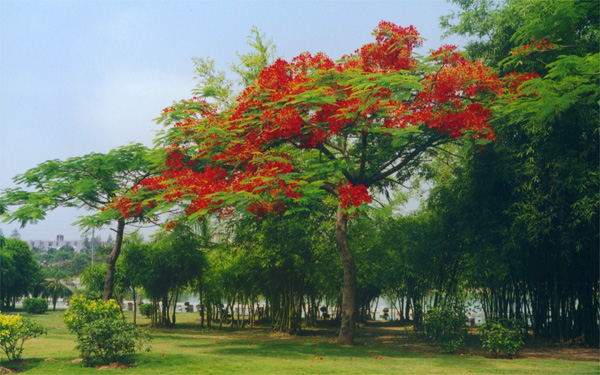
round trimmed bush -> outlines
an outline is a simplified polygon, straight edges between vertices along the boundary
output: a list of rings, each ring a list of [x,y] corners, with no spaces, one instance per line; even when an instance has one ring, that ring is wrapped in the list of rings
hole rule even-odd
[[[32,314],[42,314],[48,311],[48,304],[47,300],[40,298],[28,298],[23,301],[23,307],[27,313]]]
[[[150,335],[147,331],[134,326],[125,320],[118,305],[113,299],[106,302],[89,300],[80,296],[76,296],[71,299],[71,305],[65,313],[63,320],[70,332],[75,333],[77,337],[77,348],[85,361],[89,363],[99,362],[106,364],[119,360],[129,355],[145,349],[149,350]]]

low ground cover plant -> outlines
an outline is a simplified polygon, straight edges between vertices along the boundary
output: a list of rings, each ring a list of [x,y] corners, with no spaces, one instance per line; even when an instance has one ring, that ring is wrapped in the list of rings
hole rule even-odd
[[[17,315],[6,315],[0,314],[0,347],[7,357],[9,361],[15,361],[20,359],[24,348],[23,348],[25,341],[36,337],[46,333],[46,331],[42,325],[34,322],[27,318]]]
[[[76,296],[71,301],[71,305],[65,313],[63,320],[70,332],[77,335],[77,348],[85,361],[90,364],[98,362],[105,364],[121,360],[127,356],[145,349],[150,350],[149,343],[151,339],[148,331],[134,326],[126,321],[117,303],[113,299],[106,302],[89,300],[80,296]]]

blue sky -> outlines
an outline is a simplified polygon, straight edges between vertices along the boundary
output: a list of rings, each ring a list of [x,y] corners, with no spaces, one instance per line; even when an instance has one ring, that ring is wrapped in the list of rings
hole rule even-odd
[[[414,25],[426,40],[422,53],[446,43],[458,44],[456,40],[440,40],[439,17],[454,9],[444,0],[348,1],[18,1],[0,0],[0,189],[12,187],[12,177],[47,160],[60,159],[96,152],[106,152],[115,147],[135,142],[151,145],[155,132],[160,128],[153,121],[170,103],[189,97],[195,85],[193,57],[213,57],[220,69],[226,70],[236,59],[236,52],[247,52],[246,38],[253,24],[276,43],[278,57],[290,59],[303,52],[323,52],[335,59],[352,52],[372,39],[371,32],[380,20],[385,20],[404,26]],[[81,212],[58,210],[40,224],[18,229],[24,240],[50,240],[62,233],[68,241],[80,238],[78,229],[70,225]],[[1,223],[0,228],[8,236],[18,225]],[[102,231],[105,239],[109,231]]]

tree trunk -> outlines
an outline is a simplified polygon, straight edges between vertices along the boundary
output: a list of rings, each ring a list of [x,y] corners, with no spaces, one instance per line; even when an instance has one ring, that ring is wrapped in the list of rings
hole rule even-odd
[[[173,302],[172,319],[171,324],[174,325],[176,324],[176,314],[177,304],[179,293],[177,290],[173,295],[172,293]]]
[[[199,301],[199,305],[200,323],[200,327],[203,328],[204,326],[204,310],[203,291],[203,285],[200,277],[198,281]]]
[[[343,268],[344,276],[344,281],[342,303],[342,311],[340,332],[338,338],[338,343],[344,345],[353,345],[354,339],[356,316],[356,268],[354,259],[347,240],[347,220],[346,215],[343,211],[341,206],[338,206],[336,219],[335,234],[337,246]]]
[[[133,301],[134,306],[133,315],[133,325],[136,326],[137,324],[137,296],[135,287],[132,287]]]
[[[113,249],[106,261],[107,267],[104,290],[102,296],[102,300],[106,302],[113,297],[114,285],[114,280],[116,265],[117,260],[120,255],[124,232],[125,224],[125,219],[119,219],[118,221],[116,237]]]

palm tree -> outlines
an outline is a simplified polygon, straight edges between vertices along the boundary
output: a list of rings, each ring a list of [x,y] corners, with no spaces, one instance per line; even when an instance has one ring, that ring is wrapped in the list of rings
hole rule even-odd
[[[72,296],[75,286],[71,280],[64,271],[50,267],[46,272],[45,278],[42,284],[42,296],[45,298],[51,298],[52,300],[53,310],[56,310],[57,299]]]

